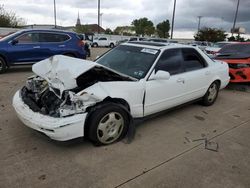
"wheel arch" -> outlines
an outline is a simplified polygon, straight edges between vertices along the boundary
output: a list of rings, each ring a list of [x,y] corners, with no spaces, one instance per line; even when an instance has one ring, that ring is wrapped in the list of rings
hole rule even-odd
[[[9,64],[9,62],[6,56],[1,53],[0,52],[0,57],[4,59],[7,67],[11,66]]]
[[[121,98],[114,98],[107,96],[109,97],[107,97],[102,101],[98,103],[97,103],[93,106],[87,108],[86,110],[88,113],[85,121],[84,128],[84,137],[86,136],[88,138],[89,125],[88,127],[89,122],[92,112],[98,108],[102,107],[105,104],[110,103],[114,103],[118,105],[122,108],[124,109],[124,110],[127,114],[131,122],[132,115],[131,117],[130,112],[130,107],[129,103],[125,100]]]

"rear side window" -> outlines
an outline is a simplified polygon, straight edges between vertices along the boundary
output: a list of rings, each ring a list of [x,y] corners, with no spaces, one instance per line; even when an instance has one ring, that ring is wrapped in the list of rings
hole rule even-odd
[[[69,40],[70,38],[69,36],[65,34],[49,33],[39,33],[39,42],[63,42]]]
[[[183,58],[183,67],[186,72],[195,70],[203,68],[207,65],[206,64],[202,57],[201,56],[195,49],[189,48],[184,48],[183,50],[182,48]]]
[[[28,33],[21,35],[22,36],[15,38],[17,39],[19,44],[24,44],[35,43],[39,42],[39,37],[38,33]]]
[[[174,75],[180,73],[181,73],[184,71],[182,67],[182,63],[183,59],[182,57],[182,53],[181,49],[171,49],[164,51],[160,58],[157,64],[156,63],[155,71],[161,70],[166,71],[170,73],[170,75]]]

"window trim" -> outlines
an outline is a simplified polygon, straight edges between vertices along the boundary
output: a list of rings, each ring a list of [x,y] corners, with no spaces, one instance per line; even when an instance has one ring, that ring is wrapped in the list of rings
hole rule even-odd
[[[200,70],[208,67],[209,65],[206,60],[198,50],[192,47],[175,47],[177,48],[173,48],[163,49],[161,53],[159,53],[159,54],[151,68],[151,70],[149,70],[147,75],[145,77],[146,81],[152,81],[150,80],[149,79],[155,70],[155,67],[159,61],[164,52],[168,51],[166,50],[176,49],[180,49],[182,54],[182,58],[183,56],[183,51],[181,50],[186,49],[192,49],[196,51],[201,59],[203,60],[205,66],[203,68],[190,71],[185,71],[177,74],[171,75],[171,77],[187,73],[194,71]],[[184,60],[184,58],[182,63],[183,65]]]
[[[39,33],[37,34],[42,33],[57,34],[62,35],[66,35],[70,38],[64,41],[58,42],[37,42],[31,43],[33,42],[29,43],[21,43],[21,45],[26,44],[36,44],[40,43],[38,44],[53,43],[59,43],[59,44],[67,42],[73,38],[69,35],[70,34],[57,32],[43,31],[42,32],[36,31],[28,31],[30,32],[26,32],[14,38],[13,40],[18,40],[18,38],[26,34]],[[17,45],[19,44],[18,42]]]
[[[170,49],[165,49],[164,52],[163,50],[161,54],[159,54],[159,59],[158,57],[157,62],[152,66],[154,66],[152,71],[150,75],[149,74],[149,78],[154,70],[155,72],[155,68],[163,54],[168,51],[171,50],[180,50],[182,58],[183,58],[182,49],[184,48],[168,48]],[[186,73],[184,72],[186,71],[182,72],[172,75],[170,76],[180,75],[178,74]],[[182,67],[183,61],[182,59],[181,65]]]
[[[184,64],[184,55],[183,57],[184,53],[183,55],[183,49],[191,49],[197,53],[195,54],[199,59],[202,63],[203,64],[203,68],[195,69],[196,70],[185,71],[182,73],[186,73],[199,70],[203,69],[208,67],[208,63],[207,62],[204,58],[197,50],[198,49],[193,48],[186,47],[182,48],[181,48],[183,59],[183,66]]]

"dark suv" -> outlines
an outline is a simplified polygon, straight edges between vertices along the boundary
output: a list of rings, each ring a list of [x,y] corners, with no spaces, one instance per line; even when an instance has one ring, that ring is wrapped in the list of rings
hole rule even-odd
[[[57,30],[36,30],[31,29],[27,30],[22,30],[12,34],[0,39],[0,73],[4,72],[8,67],[16,65],[31,64],[35,62],[40,61],[54,55],[59,54],[70,56],[83,59],[86,59],[86,52],[84,49],[84,44],[76,33]]]

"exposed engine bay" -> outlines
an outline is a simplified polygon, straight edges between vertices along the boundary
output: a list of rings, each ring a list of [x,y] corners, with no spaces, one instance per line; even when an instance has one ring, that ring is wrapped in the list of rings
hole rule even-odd
[[[46,80],[38,76],[31,77],[27,80],[26,84],[21,90],[21,96],[25,104],[29,106],[34,112],[38,112],[42,114],[47,115],[54,117],[65,117],[76,114],[84,113],[88,107],[92,106],[99,102],[103,100],[97,97],[91,93],[90,94],[83,91],[86,88],[91,86],[98,82],[115,81],[133,81],[131,78],[120,75],[108,70],[101,67],[94,67],[76,78],[77,86],[78,87],[66,90],[61,93],[59,89],[56,88],[50,83]]]

